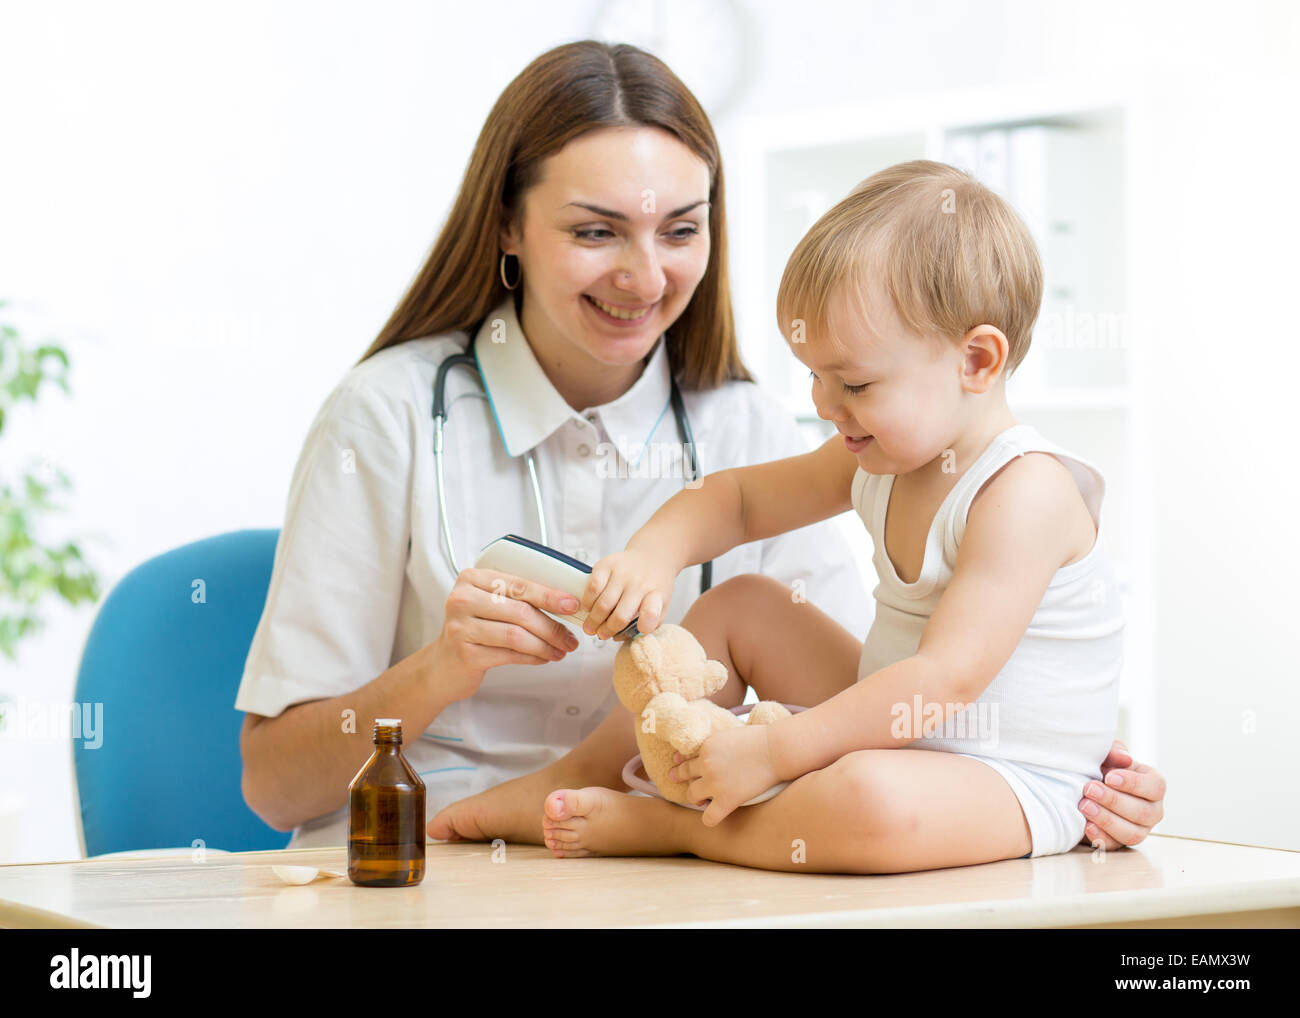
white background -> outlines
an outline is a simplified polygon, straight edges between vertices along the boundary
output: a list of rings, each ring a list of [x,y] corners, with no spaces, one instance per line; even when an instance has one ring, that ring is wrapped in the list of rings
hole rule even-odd
[[[47,455],[75,480],[68,512],[49,521],[46,540],[104,534],[86,546],[107,588],[142,560],[206,535],[281,524],[290,473],[309,423],[327,393],[371,342],[424,257],[451,200],[484,117],[506,83],[545,48],[589,35],[603,4],[498,1],[490,4],[369,3],[6,3],[0,6],[0,296],[15,301],[30,338],[57,336],[73,357],[73,396],[47,390],[36,410],[13,414],[0,441],[4,470]],[[711,110],[731,183],[746,175],[735,142],[744,117],[977,88],[1105,90],[1122,77],[1144,109],[1145,161],[1131,168],[1127,252],[1147,312],[1130,326],[1147,378],[1154,517],[1151,603],[1161,768],[1171,785],[1161,832],[1300,849],[1296,804],[1297,742],[1295,391],[1300,367],[1293,311],[1300,217],[1294,192],[1300,27],[1295,4],[823,2],[741,4],[749,31],[739,57],[753,81],[732,109]],[[0,756],[0,795],[25,799],[25,812],[0,821],[0,861],[76,857],[68,744],[38,742]],[[23,644],[19,662],[0,664],[0,694],[66,701],[94,609],[69,610],[49,601],[46,633]],[[674,67],[690,87],[706,88],[685,65]]]

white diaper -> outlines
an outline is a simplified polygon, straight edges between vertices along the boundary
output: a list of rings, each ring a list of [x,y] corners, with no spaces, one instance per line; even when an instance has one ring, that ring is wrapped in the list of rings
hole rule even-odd
[[[964,753],[956,754],[978,760],[998,771],[1006,780],[1019,800],[1029,825],[1031,836],[1031,856],[1036,857],[1067,852],[1080,843],[1087,820],[1077,807],[1089,780],[1100,780],[1099,775],[1087,775],[1028,766],[1001,759]]]

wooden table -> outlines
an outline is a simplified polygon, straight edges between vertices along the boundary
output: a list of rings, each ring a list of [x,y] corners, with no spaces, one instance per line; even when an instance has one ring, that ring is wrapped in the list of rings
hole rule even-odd
[[[308,865],[346,871],[343,847],[207,855],[201,863],[185,855],[0,866],[0,927],[255,928],[754,926],[807,927],[1300,927],[1300,853],[1152,835],[1138,848],[1096,855],[1082,846],[1064,855],[897,875],[845,876],[765,872],[687,857],[555,859],[541,846],[505,846],[503,851],[481,843],[428,843],[426,877],[416,888],[362,888],[344,879],[319,879],[305,886],[284,885],[272,871],[271,864]]]

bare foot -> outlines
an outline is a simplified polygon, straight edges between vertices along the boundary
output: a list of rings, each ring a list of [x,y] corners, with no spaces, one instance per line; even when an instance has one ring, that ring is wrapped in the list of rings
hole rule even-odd
[[[426,833],[431,839],[447,841],[490,841],[498,837],[512,843],[543,845],[542,812],[539,805],[550,791],[566,783],[566,778],[550,768],[544,768],[455,802],[438,812],[427,824]]]
[[[557,858],[579,858],[592,855],[671,855],[689,852],[686,823],[699,824],[699,817],[694,812],[661,799],[634,796],[597,786],[575,789],[559,789],[546,796],[543,814],[544,843]]]

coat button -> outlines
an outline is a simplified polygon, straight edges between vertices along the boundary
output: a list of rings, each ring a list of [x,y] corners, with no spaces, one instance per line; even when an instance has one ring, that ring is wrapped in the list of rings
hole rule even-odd
[[[569,705],[566,709],[566,714],[571,716],[579,714],[580,709],[577,705]]]
[[[591,447],[584,442],[577,447],[577,451],[579,455],[585,457],[590,455],[591,451]]]

